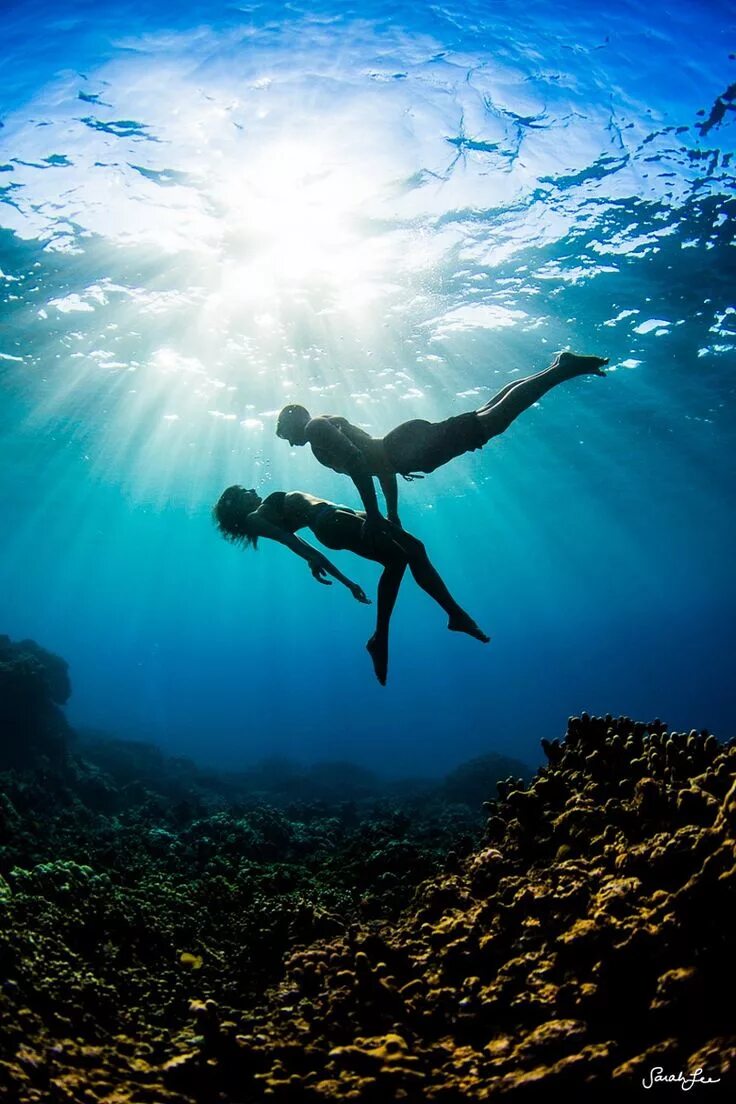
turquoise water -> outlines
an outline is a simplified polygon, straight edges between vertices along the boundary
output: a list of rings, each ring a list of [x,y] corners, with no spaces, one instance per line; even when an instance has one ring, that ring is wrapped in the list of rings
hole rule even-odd
[[[490,748],[537,761],[538,740],[560,734],[570,712],[623,712],[733,736],[734,353],[736,332],[733,165],[736,97],[734,10],[730,4],[479,4],[171,4],[5,3],[2,12],[0,130],[0,346],[3,544],[0,559],[0,632],[37,639],[72,665],[72,722],[145,738],[202,759],[233,763],[272,754],[351,758],[390,772],[435,772]],[[299,559],[270,543],[246,553],[217,538],[210,507],[227,484],[303,490],[358,506],[351,484],[274,436],[275,414],[287,402],[302,402],[315,413],[342,413],[378,436],[409,417],[442,418],[479,405],[508,381],[541,368],[566,347],[611,358],[609,378],[577,380],[558,388],[484,449],[400,490],[404,526],[421,537],[452,591],[493,638],[487,647],[445,631],[443,616],[407,578],[394,617],[389,685],[378,686],[364,650],[374,615],[339,587],[319,587]],[[338,553],[335,562],[374,595],[379,568]]]

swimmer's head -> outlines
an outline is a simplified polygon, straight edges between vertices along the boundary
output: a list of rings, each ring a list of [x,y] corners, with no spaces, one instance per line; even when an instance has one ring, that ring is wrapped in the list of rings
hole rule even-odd
[[[311,418],[310,414],[304,407],[297,404],[292,404],[283,408],[279,415],[276,428],[277,436],[288,441],[289,445],[305,445],[307,441],[305,431],[307,425]]]
[[[215,524],[224,538],[232,542],[254,547],[257,547],[257,537],[250,532],[248,525],[248,516],[261,506],[262,499],[254,489],[246,489],[238,485],[233,485],[223,492],[212,511]]]

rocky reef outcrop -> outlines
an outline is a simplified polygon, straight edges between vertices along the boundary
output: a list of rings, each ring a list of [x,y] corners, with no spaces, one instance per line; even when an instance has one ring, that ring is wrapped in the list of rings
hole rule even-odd
[[[285,978],[264,1009],[239,1020],[232,1010],[192,1004],[198,1025],[166,1076],[175,1085],[180,1074],[215,1086],[229,1099],[411,1101],[549,1100],[558,1092],[564,1099],[631,1100],[654,1066],[673,1073],[701,1068],[726,1084],[736,1070],[736,1036],[731,1008],[736,974],[730,931],[736,900],[736,745],[722,745],[708,732],[669,732],[664,724],[583,715],[570,720],[564,741],[544,744],[549,763],[526,788],[500,785],[498,799],[487,802],[488,822],[483,846],[421,886],[397,924],[358,924],[335,937],[295,951],[288,960]]]
[[[44,757],[58,763],[65,755],[70,736],[70,731],[61,707],[68,701],[71,691],[67,662],[30,640],[12,642],[8,636],[0,634],[0,770],[37,765]]]
[[[439,786],[376,794],[376,780],[343,764],[292,774],[285,789],[273,763],[240,778],[214,777],[144,746],[89,739],[69,751],[59,701],[69,684],[41,675],[45,653],[6,642],[0,698],[9,687],[3,717],[59,739],[34,743],[33,752],[0,775],[0,1099],[27,1104],[256,1104],[260,1101],[455,1103],[491,1100],[635,1100],[652,1066],[669,1074],[701,1068],[727,1092],[736,1072],[736,1039],[730,1005],[736,979],[731,930],[736,901],[736,747],[704,731],[672,732],[662,723],[583,715],[570,719],[563,739],[542,744],[548,763],[531,777],[513,769],[479,817],[456,797],[472,791],[477,773],[493,782],[489,762],[459,769]],[[312,772],[318,788],[306,799],[289,790]],[[352,780],[352,800],[339,799],[342,776]],[[36,712],[15,708],[37,696]],[[270,785],[280,802],[263,799]]]

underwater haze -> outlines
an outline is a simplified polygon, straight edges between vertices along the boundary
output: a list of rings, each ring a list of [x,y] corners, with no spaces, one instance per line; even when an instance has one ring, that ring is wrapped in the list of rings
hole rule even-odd
[[[0,434],[2,438],[0,632],[35,639],[71,664],[71,723],[150,740],[207,762],[233,765],[272,755],[355,760],[390,774],[435,774],[490,749],[537,762],[539,740],[564,734],[568,714],[613,712],[733,736],[734,502],[736,14],[732,3],[596,2],[395,3],[5,2],[0,13]],[[479,406],[507,382],[543,368],[564,348],[611,358],[607,378],[576,379],[555,389],[488,446],[400,489],[402,523],[423,540],[452,592],[492,638],[488,646],[446,631],[444,616],[407,577],[394,615],[388,685],[379,686],[364,648],[375,614],[340,587],[317,586],[304,562],[270,541],[248,551],[224,543],[211,522],[211,506],[228,484],[305,491],[359,508],[353,485],[274,436],[276,413],[287,402],[346,416],[378,437],[409,418],[441,419]],[[330,557],[374,598],[379,567],[337,552]]]

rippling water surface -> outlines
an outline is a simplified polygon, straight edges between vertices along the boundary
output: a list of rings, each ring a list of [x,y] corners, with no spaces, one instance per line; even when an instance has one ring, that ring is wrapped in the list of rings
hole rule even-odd
[[[583,709],[654,715],[732,735],[734,414],[734,136],[736,132],[736,17],[730,4],[551,4],[275,4],[99,5],[4,4],[0,127],[0,430],[3,442],[2,632],[33,637],[63,654],[72,664],[75,721],[156,738],[209,759],[285,753],[355,757],[388,768],[434,770],[490,746],[535,757],[539,736],[558,734],[568,713]],[[397,608],[388,688],[375,684],[363,648],[372,615],[342,591],[316,587],[301,562],[273,545],[247,555],[218,541],[209,521],[210,505],[228,482],[308,491],[357,505],[350,484],[274,437],[275,414],[287,400],[346,415],[378,435],[410,417],[440,418],[478,405],[507,381],[540,368],[564,347],[611,357],[610,378],[578,380],[553,392],[493,444],[404,489],[403,523],[422,537],[451,587],[494,638],[488,649],[445,632],[438,612],[407,582]],[[339,564],[373,591],[377,571],[344,555]]]

